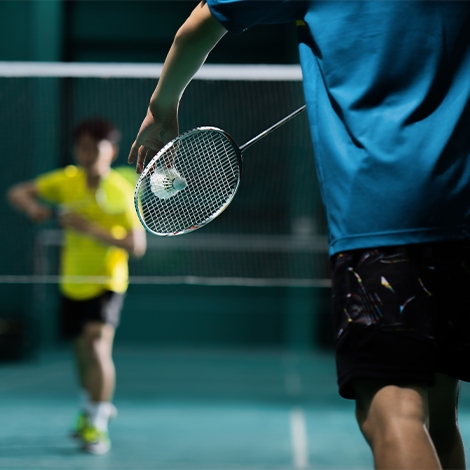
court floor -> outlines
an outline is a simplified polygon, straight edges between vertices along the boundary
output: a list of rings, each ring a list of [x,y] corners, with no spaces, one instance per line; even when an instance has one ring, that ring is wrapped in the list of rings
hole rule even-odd
[[[371,457],[354,420],[352,403],[338,397],[336,391],[333,356],[329,353],[293,354],[272,351],[196,350],[156,349],[137,347],[118,347],[115,354],[118,376],[118,384],[115,401],[120,414],[110,428],[113,448],[108,455],[93,456],[80,452],[66,434],[72,423],[77,399],[71,356],[67,350],[45,353],[32,362],[0,364],[0,469],[60,469],[173,470],[267,470],[307,468],[312,469],[372,469]],[[470,445],[470,390],[464,387],[462,395],[461,427],[464,440]]]

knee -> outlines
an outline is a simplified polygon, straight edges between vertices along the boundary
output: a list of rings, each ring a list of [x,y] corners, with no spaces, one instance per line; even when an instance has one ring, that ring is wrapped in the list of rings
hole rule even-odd
[[[108,331],[113,328],[109,325],[96,323],[91,323],[86,325],[82,334],[82,342],[90,360],[100,360],[109,356],[111,353],[114,331]]]
[[[364,436],[370,445],[380,444],[390,445],[400,437],[404,429],[421,429],[426,425],[427,417],[427,408],[424,390],[419,387],[404,387],[393,385],[387,385],[376,389],[360,390],[356,404],[356,417],[360,428]]]

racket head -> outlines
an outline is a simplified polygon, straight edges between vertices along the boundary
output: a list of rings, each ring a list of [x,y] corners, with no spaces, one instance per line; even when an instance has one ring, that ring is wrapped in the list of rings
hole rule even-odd
[[[205,226],[221,214],[232,201],[238,189],[242,172],[243,161],[240,149],[228,133],[216,127],[205,126],[193,129],[177,137],[164,146],[145,167],[136,185],[134,196],[135,207],[141,223],[149,233],[160,236],[175,236],[189,233]],[[154,186],[170,171],[173,176],[175,171],[186,183],[185,188],[168,197],[161,197],[161,192]]]

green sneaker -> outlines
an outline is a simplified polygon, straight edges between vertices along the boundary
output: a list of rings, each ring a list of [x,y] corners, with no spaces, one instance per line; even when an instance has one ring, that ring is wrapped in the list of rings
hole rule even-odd
[[[90,423],[88,415],[84,411],[80,411],[79,413],[78,411],[75,421],[75,423],[70,433],[70,437],[74,439],[78,439],[85,428],[89,427]]]
[[[108,452],[111,447],[111,443],[107,432],[100,431],[95,427],[90,425],[85,428],[81,431],[79,438],[80,438],[83,450],[84,450],[92,454],[104,454]]]

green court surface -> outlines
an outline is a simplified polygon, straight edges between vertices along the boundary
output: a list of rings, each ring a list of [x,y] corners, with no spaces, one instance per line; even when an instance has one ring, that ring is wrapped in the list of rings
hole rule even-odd
[[[5,363],[0,366],[0,469],[90,469],[143,470],[152,469],[177,470],[336,469],[372,469],[372,459],[354,420],[352,403],[338,397],[335,382],[334,361],[331,353],[293,354],[269,351],[217,351],[153,349],[121,347],[115,353],[118,376],[118,383],[115,402],[120,414],[110,428],[113,448],[108,455],[94,456],[82,453],[66,434],[73,421],[77,399],[72,357],[68,351],[45,353],[33,361],[21,363]],[[464,441],[470,444],[470,392],[464,387],[462,395],[461,427]]]

